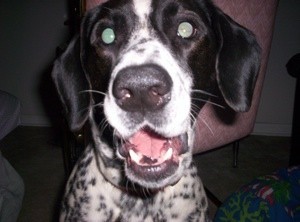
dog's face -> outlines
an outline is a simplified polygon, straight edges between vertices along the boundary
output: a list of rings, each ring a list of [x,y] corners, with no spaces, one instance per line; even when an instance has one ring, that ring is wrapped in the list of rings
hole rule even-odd
[[[148,188],[160,188],[177,182],[191,162],[191,150],[193,139],[193,121],[201,107],[199,100],[207,100],[213,89],[217,85],[229,106],[236,111],[246,111],[251,104],[252,94],[259,66],[259,48],[253,35],[247,30],[237,24],[213,6],[209,1],[199,0],[182,1],[178,0],[111,0],[89,12],[82,22],[81,35],[75,38],[61,58],[55,64],[53,76],[60,95],[69,116],[69,123],[73,130],[79,129],[89,117],[99,127],[92,129],[98,131],[101,139],[108,143],[111,147],[124,162],[126,175],[130,180]],[[114,138],[106,138],[102,126],[112,130],[108,134],[114,135]],[[113,155],[107,154],[106,158],[114,159]]]

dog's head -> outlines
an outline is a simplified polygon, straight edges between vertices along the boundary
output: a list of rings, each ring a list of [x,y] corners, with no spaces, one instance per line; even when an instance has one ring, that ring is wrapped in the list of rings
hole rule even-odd
[[[216,84],[227,104],[235,111],[247,111],[251,104],[252,96],[260,61],[260,49],[253,34],[233,21],[207,0],[111,0],[89,12],[82,21],[81,34],[73,40],[65,52],[55,63],[53,77],[62,101],[67,112],[71,129],[76,130],[82,127],[87,119],[98,124],[97,130],[102,140],[111,145],[119,157],[123,159],[126,175],[132,181],[149,188],[158,188],[175,183],[181,178],[185,169],[189,167],[191,160],[191,150],[193,139],[192,127],[194,118],[201,107],[197,100],[208,100],[212,90]],[[113,130],[114,139],[106,139],[103,128]],[[112,159],[113,157],[107,154],[105,158]]]

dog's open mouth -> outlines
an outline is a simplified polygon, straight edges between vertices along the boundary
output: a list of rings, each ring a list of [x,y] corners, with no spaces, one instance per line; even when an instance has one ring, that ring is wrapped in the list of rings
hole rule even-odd
[[[119,149],[120,154],[126,159],[127,163],[127,169],[135,178],[139,178],[145,181],[151,182],[160,180],[172,176],[179,167],[180,155],[187,151],[187,135],[185,134],[179,136],[168,138],[162,136],[147,128],[146,129],[142,129],[137,132],[124,143]]]

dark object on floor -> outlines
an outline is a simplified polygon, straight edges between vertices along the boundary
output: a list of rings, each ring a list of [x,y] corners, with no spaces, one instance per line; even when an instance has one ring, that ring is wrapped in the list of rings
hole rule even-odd
[[[235,222],[244,221],[262,221],[275,222],[280,221],[289,222],[300,221],[300,167],[292,167],[294,168],[281,169],[270,175],[259,177],[243,187],[231,195],[218,210],[215,219],[216,222],[229,221]]]
[[[0,222],[12,222],[16,221],[21,208],[24,194],[24,184],[22,179],[19,175],[6,159],[2,155],[0,150]],[[0,140],[4,138],[8,134],[19,124],[20,120],[20,109],[21,105],[19,100],[15,97],[5,92],[0,91]]]
[[[294,105],[293,123],[292,134],[291,144],[290,157],[290,166],[296,165],[300,165],[300,136],[299,138],[300,132],[300,115],[299,117],[300,109],[300,85],[299,81],[300,73],[300,53],[294,55],[288,62],[286,66],[288,73],[292,76],[296,78],[296,87]]]

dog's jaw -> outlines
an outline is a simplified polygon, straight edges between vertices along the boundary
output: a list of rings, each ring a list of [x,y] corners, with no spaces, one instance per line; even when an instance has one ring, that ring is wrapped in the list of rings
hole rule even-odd
[[[162,124],[158,126],[152,123],[150,118],[145,118],[141,123],[137,124],[125,114],[122,127],[125,131],[124,135],[120,132],[118,127],[114,127],[115,131],[115,137],[119,143],[115,144],[116,151],[119,158],[124,160],[125,166],[125,171],[128,178],[132,181],[139,184],[144,187],[149,188],[159,189],[168,185],[176,183],[182,176],[184,170],[190,166],[191,160],[191,149],[193,142],[193,131],[190,126],[190,120],[187,116],[187,119],[180,123],[175,124],[176,118],[171,118],[170,122],[166,121],[165,120],[172,115],[171,112],[169,116],[162,115],[159,120]],[[136,145],[135,140],[151,140],[147,143],[151,143],[155,144],[154,140],[151,136],[145,137],[140,136],[140,139],[136,139],[137,135],[144,131],[146,129],[151,131],[161,137],[163,137],[164,142],[155,142],[166,148],[161,148],[162,151],[154,151],[157,152],[162,152],[154,158],[148,155],[143,156],[136,147],[139,146],[143,146],[144,144]],[[153,161],[153,166],[151,166],[152,163],[143,165],[142,162],[146,162],[147,158],[151,163],[151,158]],[[155,173],[146,174],[146,171],[155,171]],[[171,147],[178,143],[180,147]],[[150,148],[145,146],[142,150]],[[118,120],[117,116],[112,119]],[[130,126],[125,127],[127,122]],[[109,123],[113,126],[113,121]],[[160,165],[155,165],[157,161]]]

